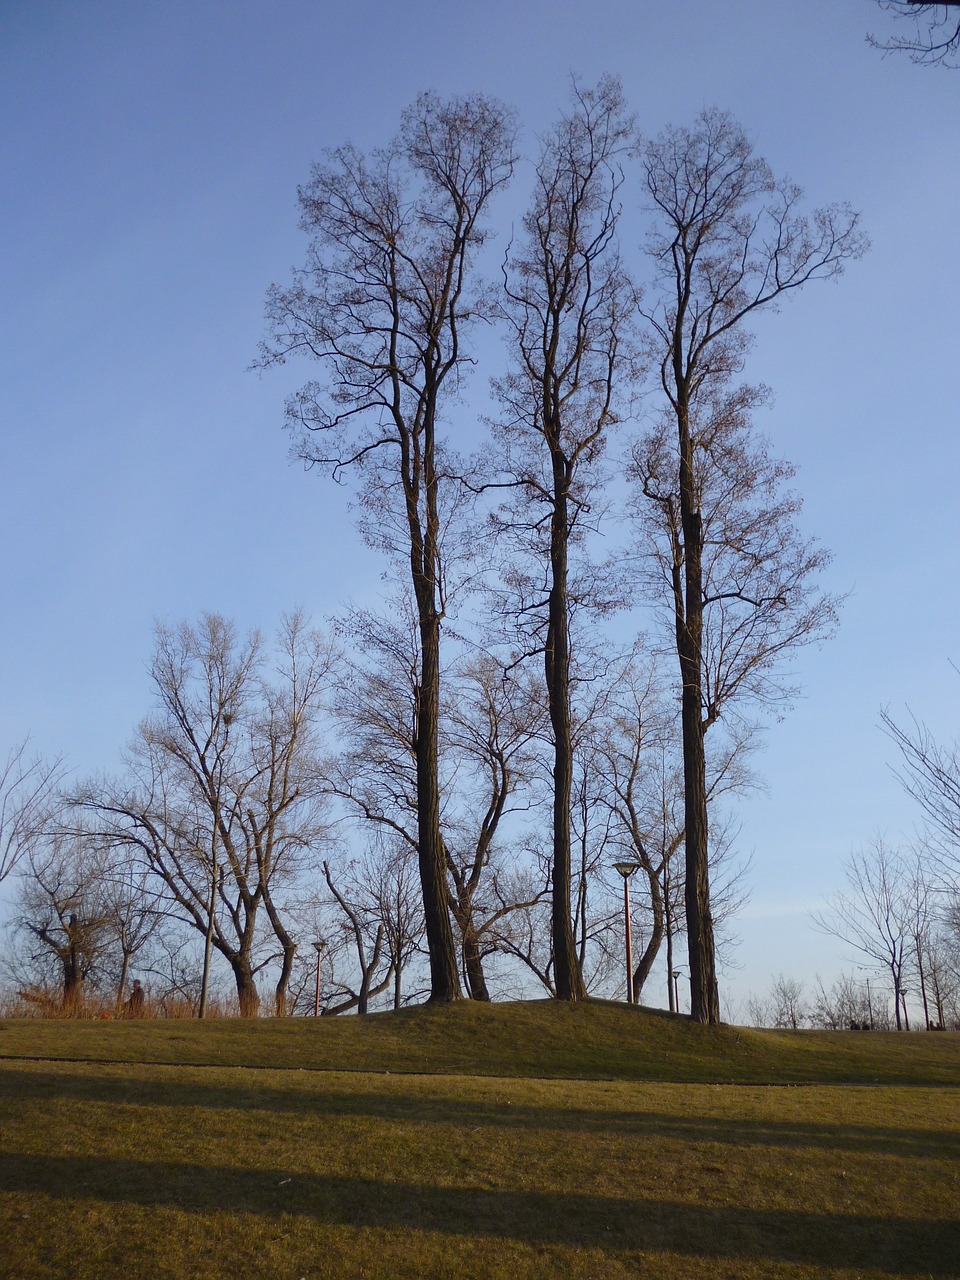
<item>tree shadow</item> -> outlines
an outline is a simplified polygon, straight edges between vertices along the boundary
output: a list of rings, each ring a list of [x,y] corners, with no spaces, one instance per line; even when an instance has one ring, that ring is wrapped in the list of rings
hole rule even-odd
[[[957,1130],[915,1129],[874,1125],[676,1114],[644,1110],[546,1106],[502,1100],[472,1100],[388,1091],[366,1093],[317,1084],[312,1078],[306,1088],[263,1087],[262,1083],[214,1083],[174,1077],[174,1067],[168,1080],[35,1070],[0,1070],[8,1096],[22,1098],[71,1098],[83,1101],[123,1102],[146,1107],[182,1107],[373,1119],[393,1122],[580,1133],[593,1133],[799,1149],[811,1147],[857,1153],[883,1153],[896,1156],[960,1159],[960,1134]]]
[[[912,1276],[956,1277],[960,1255],[960,1224],[952,1222],[688,1204],[667,1201],[539,1191],[429,1186],[273,1170],[252,1170],[94,1157],[54,1156],[5,1153],[0,1161],[0,1191],[37,1193],[64,1200],[175,1208],[192,1213],[237,1213],[264,1216],[301,1215],[318,1225],[420,1230],[609,1251],[666,1251],[693,1257],[729,1260],[760,1259],[833,1268],[870,1268]]]

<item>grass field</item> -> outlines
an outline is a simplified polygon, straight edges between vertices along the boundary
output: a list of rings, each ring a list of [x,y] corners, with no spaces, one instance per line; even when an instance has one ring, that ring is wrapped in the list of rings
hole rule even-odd
[[[18,1277],[505,1277],[826,1277],[960,1277],[960,1036],[780,1033],[704,1027],[615,1005],[534,1004],[413,1010],[366,1019],[139,1024],[0,1022],[0,1274]]]

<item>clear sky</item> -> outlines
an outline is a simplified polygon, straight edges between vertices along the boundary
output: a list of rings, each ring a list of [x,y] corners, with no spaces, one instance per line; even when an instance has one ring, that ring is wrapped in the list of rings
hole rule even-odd
[[[290,463],[281,426],[283,397],[308,371],[247,372],[263,332],[264,290],[303,258],[295,192],[323,148],[350,139],[365,149],[391,137],[401,109],[421,91],[490,93],[518,107],[528,147],[565,103],[570,77],[618,73],[646,134],[717,104],[737,116],[775,169],[801,183],[814,203],[845,199],[861,210],[874,247],[837,285],[814,286],[762,325],[747,375],[774,388],[776,404],[761,423],[780,453],[799,465],[805,527],[835,551],[830,587],[851,593],[837,640],[799,663],[806,696],[769,734],[760,765],[768,791],[742,805],[742,849],[755,858],[732,997],[766,985],[770,972],[831,975],[843,964],[843,947],[811,931],[806,912],[839,884],[843,857],[877,831],[907,837],[916,816],[886,767],[893,749],[877,728],[880,706],[910,707],[944,736],[952,736],[959,690],[957,523],[960,71],[926,70],[868,48],[864,34],[894,29],[874,0],[590,0],[520,0],[454,5],[438,0],[192,0],[192,4],[8,0],[0,6],[0,539],[2,574],[0,754],[28,730],[45,753],[63,752],[79,773],[109,768],[150,701],[146,669],[154,619],[181,620],[211,609],[270,631],[282,611],[300,603],[318,619],[379,592],[380,562],[359,549],[342,490]]]

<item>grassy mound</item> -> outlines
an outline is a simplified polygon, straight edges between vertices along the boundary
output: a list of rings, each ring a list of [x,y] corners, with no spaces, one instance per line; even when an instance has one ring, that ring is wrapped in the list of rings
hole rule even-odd
[[[882,1280],[956,1277],[960,1248],[960,1036],[788,1033],[698,1027],[681,1018],[598,1001],[577,1006],[533,1002],[490,1006],[467,1003],[349,1019],[118,1023],[7,1021],[0,1026],[0,1271],[23,1280],[111,1280],[115,1278],[374,1280],[622,1280],[643,1275],[665,1280]]]
[[[960,1085],[960,1038],[957,1034],[785,1032],[728,1027],[702,1027],[683,1017],[599,1000],[574,1006],[549,1000],[486,1005],[470,1002],[337,1019],[98,1022],[11,1020],[0,1022],[0,1059],[9,1058],[402,1073],[427,1073],[507,1077],[633,1080],[736,1084],[858,1083]]]

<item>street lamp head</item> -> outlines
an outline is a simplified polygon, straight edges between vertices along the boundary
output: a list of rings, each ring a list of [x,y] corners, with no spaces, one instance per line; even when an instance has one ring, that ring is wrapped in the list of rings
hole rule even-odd
[[[626,879],[634,873],[638,868],[640,864],[636,862],[621,861],[613,864],[614,869]]]
[[[324,940],[313,941],[312,944],[319,957],[325,950],[327,944]]]

